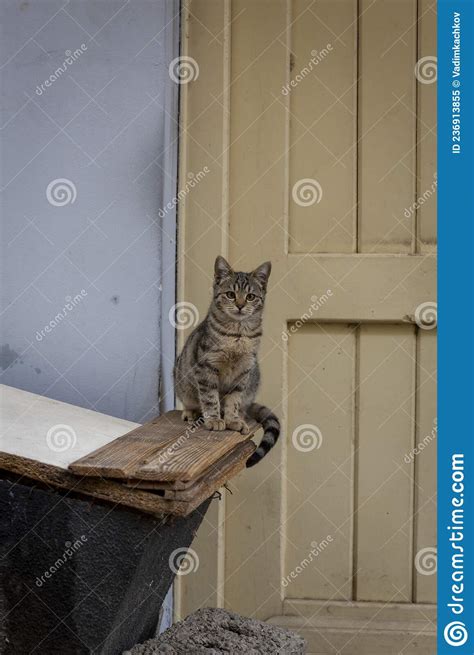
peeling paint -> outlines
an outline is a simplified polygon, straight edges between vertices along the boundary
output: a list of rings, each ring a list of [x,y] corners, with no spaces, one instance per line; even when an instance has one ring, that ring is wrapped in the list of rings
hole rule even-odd
[[[0,357],[0,365],[3,371],[5,370],[14,364],[19,357],[19,355],[17,352],[10,348],[9,344],[5,344],[1,346]]]

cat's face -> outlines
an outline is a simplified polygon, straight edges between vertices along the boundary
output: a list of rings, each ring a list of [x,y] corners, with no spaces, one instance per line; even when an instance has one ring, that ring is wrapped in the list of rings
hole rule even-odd
[[[218,256],[215,263],[214,294],[214,302],[217,308],[231,319],[240,321],[259,316],[263,310],[268,280],[271,270],[271,262],[266,262],[250,273],[235,272],[223,257]]]

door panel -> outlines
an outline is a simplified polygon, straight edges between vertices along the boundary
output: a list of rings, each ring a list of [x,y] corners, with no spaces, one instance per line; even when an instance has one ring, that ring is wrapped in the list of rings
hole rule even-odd
[[[417,89],[414,71],[418,53],[429,53],[434,46],[432,8],[414,0],[380,2],[285,0],[193,0],[185,4],[183,55],[197,59],[200,76],[182,88],[181,187],[189,174],[209,165],[210,173],[180,202],[179,299],[194,303],[202,316],[209,304],[213,259],[220,252],[239,270],[249,270],[268,258],[273,262],[260,358],[263,381],[259,398],[281,416],[283,434],[276,448],[257,466],[240,474],[210,511],[193,546],[202,562],[195,574],[181,578],[177,596],[177,615],[184,615],[203,605],[221,605],[260,618],[301,612],[303,617],[321,601],[347,604],[347,611],[365,617],[365,601],[391,602],[398,613],[401,603],[435,602],[434,582],[414,565],[418,550],[435,546],[433,438],[420,451],[416,446],[435,425],[435,333],[418,320],[420,304],[435,301],[435,191],[410,210],[422,186],[434,177],[434,135],[429,128],[435,119],[432,90]],[[312,69],[295,79],[308,64],[313,49],[334,46]],[[301,196],[299,182],[311,183]],[[188,333],[178,332],[181,345]]]
[[[403,253],[413,252],[415,220],[413,214],[408,220],[404,216],[405,208],[413,204],[416,187],[416,120],[415,103],[416,79],[413,73],[416,60],[416,9],[417,3],[413,0],[385,0],[381,2],[363,0],[360,4],[359,33],[360,80],[359,89],[359,161],[363,163],[359,168],[360,218],[360,229],[359,240],[360,252],[380,252]]]
[[[415,578],[414,583],[413,596],[414,602],[436,602],[436,560],[435,556],[436,534],[436,488],[437,455],[436,442],[437,432],[436,409],[436,331],[419,330],[417,345],[417,394],[415,451],[404,459],[405,463],[415,460],[415,480],[414,553],[421,561],[424,557],[425,565],[415,566],[413,572]]]
[[[360,332],[359,367],[359,404],[357,487],[357,574],[356,597],[360,600],[410,601],[411,597],[412,548],[413,470],[403,463],[403,456],[413,448],[414,428],[415,331],[412,326],[363,325]]]
[[[357,33],[356,4],[351,0],[318,3],[317,11],[305,0],[297,0],[292,3],[292,23],[288,37],[290,50],[290,71],[296,85],[275,90],[274,97],[283,104],[284,94],[289,93],[289,109],[291,113],[289,143],[290,190],[304,178],[314,178],[322,187],[321,201],[309,211],[307,207],[291,201],[289,211],[290,252],[354,252],[356,248],[357,211],[356,206],[356,156],[357,110],[357,70],[356,43]],[[311,83],[303,83],[307,76]],[[341,35],[336,41],[333,34]]]
[[[286,519],[283,532],[286,549],[284,576],[289,581],[284,590],[287,598],[308,598],[308,592],[319,598],[351,599],[352,593],[352,559],[353,446],[355,350],[357,328],[344,324],[307,324],[295,331],[296,323],[289,326],[290,333],[287,358],[289,388],[292,392],[288,399],[288,422],[286,467],[284,479],[286,500]],[[306,567],[304,575],[291,576],[301,563],[301,554],[314,548],[316,553],[313,566]],[[331,547],[318,546],[328,539]]]
[[[433,58],[437,51],[436,42],[436,14],[430,0],[419,0],[418,5],[419,28],[418,33],[418,60],[427,62],[426,77],[430,83],[418,84],[417,125],[417,174],[418,184],[416,198],[418,233],[418,252],[433,252],[436,248],[437,236],[436,215],[436,203],[431,200],[437,189],[436,161],[437,85],[430,81],[436,77],[436,65]],[[413,213],[412,206],[409,210]]]

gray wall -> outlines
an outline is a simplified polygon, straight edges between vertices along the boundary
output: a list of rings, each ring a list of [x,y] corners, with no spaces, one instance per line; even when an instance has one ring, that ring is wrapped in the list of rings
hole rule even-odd
[[[176,128],[177,106],[177,88],[168,75],[168,64],[178,53],[178,30],[177,3],[173,0],[88,0],[54,1],[2,0],[2,171],[2,382],[10,385],[117,416],[141,422],[158,412],[158,384],[160,367],[166,371],[166,408],[172,405],[169,377],[174,351],[174,332],[166,318],[174,297],[175,217],[169,213],[161,220],[157,211],[175,194]],[[48,185],[63,178],[70,191],[54,193],[47,194]]]

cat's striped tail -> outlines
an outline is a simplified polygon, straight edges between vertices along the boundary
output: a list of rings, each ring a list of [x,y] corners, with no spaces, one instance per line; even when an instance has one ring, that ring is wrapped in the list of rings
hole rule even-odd
[[[258,463],[273,447],[276,443],[280,435],[280,425],[279,420],[273,412],[268,408],[254,402],[250,407],[248,415],[262,425],[264,432],[262,440],[256,450],[246,462],[246,467],[251,467]]]

